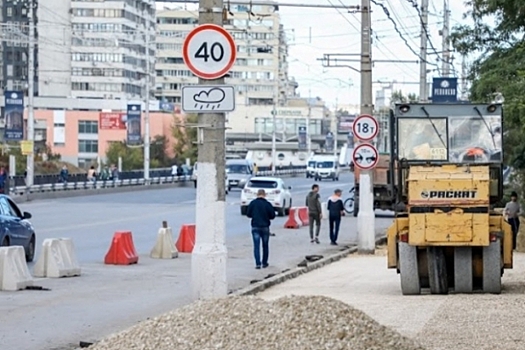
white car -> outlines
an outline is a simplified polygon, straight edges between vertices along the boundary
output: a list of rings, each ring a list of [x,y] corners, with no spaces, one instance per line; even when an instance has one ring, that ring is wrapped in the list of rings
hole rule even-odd
[[[246,215],[248,206],[252,200],[254,200],[257,196],[258,189],[264,189],[266,193],[266,198],[273,206],[279,216],[284,216],[288,214],[292,206],[291,187],[286,186],[282,179],[273,177],[252,177],[241,192],[241,215]]]

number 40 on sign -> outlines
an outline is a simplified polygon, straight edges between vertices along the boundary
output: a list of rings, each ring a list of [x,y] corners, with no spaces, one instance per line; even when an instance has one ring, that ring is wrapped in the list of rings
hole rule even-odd
[[[220,78],[227,74],[234,64],[236,59],[236,46],[233,38],[230,33],[223,28],[213,24],[205,24],[197,27],[190,32],[186,38],[183,45],[183,60],[192,73],[201,78],[210,80]]]

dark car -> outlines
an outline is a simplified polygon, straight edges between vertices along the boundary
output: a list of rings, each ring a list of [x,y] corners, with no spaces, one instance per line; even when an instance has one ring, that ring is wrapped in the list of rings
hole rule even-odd
[[[22,212],[18,206],[6,195],[0,195],[0,246],[23,246],[24,248],[27,262],[34,261],[36,237],[32,224],[27,220],[32,217],[30,213]]]

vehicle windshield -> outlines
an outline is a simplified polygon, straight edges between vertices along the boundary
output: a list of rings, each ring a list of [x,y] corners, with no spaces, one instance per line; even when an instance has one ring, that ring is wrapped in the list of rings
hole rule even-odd
[[[253,180],[248,183],[247,187],[252,188],[270,189],[274,189],[278,187],[278,183],[275,181],[267,180],[269,181],[261,180]]]
[[[248,174],[250,173],[249,169],[247,165],[238,165],[234,164],[232,165],[227,165],[226,167],[226,171],[227,173],[236,174]]]
[[[315,168],[316,162],[314,161],[309,161],[308,163],[308,167]]]
[[[452,117],[426,118],[397,118],[398,132],[398,155],[400,159],[423,161],[430,161],[434,160],[455,163],[475,162],[479,163],[502,162],[501,116],[485,116],[481,118],[477,116],[456,116]]]
[[[334,166],[334,162],[332,161],[325,161],[323,162],[317,162],[317,168],[333,168]]]

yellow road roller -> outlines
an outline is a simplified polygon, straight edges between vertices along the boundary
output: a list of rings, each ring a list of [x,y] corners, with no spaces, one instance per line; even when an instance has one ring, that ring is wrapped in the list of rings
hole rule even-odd
[[[463,293],[471,293],[478,290],[487,293],[500,293],[503,271],[513,266],[512,235],[511,228],[502,215],[492,211],[493,205],[503,197],[502,105],[461,103],[447,104],[428,104],[410,103],[395,105],[390,114],[390,126],[391,158],[389,174],[392,195],[395,201],[395,218],[387,233],[388,259],[388,268],[396,269],[400,277],[402,294],[407,295],[416,295],[428,288],[432,294]]]

